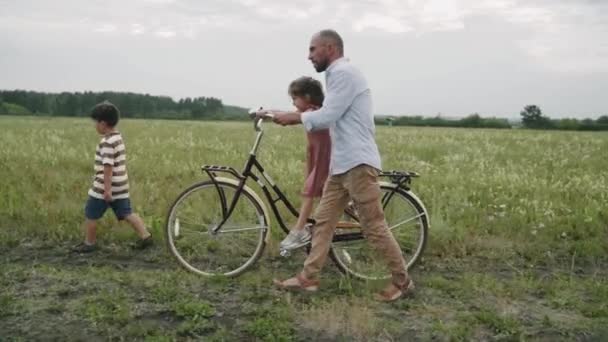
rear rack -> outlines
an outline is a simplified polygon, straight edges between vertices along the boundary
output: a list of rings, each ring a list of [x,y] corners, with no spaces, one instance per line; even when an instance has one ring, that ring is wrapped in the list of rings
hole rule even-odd
[[[402,186],[409,189],[409,185],[411,182],[411,178],[415,178],[421,176],[417,173],[412,171],[400,171],[393,170],[389,171],[382,171],[379,173],[379,177],[388,177],[392,183],[396,184],[400,187]]]
[[[239,179],[243,179],[244,177],[237,170],[232,167],[227,166],[209,165],[205,165],[201,167],[201,169],[208,174],[211,179],[215,178],[217,172],[228,173]]]

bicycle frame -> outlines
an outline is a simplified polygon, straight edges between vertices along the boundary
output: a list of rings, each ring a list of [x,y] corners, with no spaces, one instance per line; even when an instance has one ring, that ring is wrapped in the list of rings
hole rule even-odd
[[[266,172],[257,159],[257,152],[263,135],[262,124],[262,119],[256,119],[254,122],[255,131],[257,132],[255,140],[242,173],[231,167],[211,165],[205,165],[201,168],[209,176],[215,187],[221,200],[223,220],[216,226],[211,229],[212,234],[217,234],[233,212],[246,184],[249,178],[253,179],[261,188],[266,198],[272,209],[272,211],[283,231],[287,232],[289,231],[277,206],[277,202],[281,201],[292,215],[298,219],[299,213],[278,186]],[[391,183],[398,185],[393,191],[385,194],[382,201],[384,207],[398,188],[409,190],[409,185],[412,177],[419,177],[416,173],[396,171],[380,172],[379,177],[389,177]],[[220,188],[216,179],[218,173],[227,173],[238,179],[238,183],[236,191],[230,204],[227,203],[226,197],[222,189]],[[359,230],[358,232],[335,235],[333,241],[349,241],[362,239],[363,235]],[[350,216],[352,219],[357,220],[356,216],[352,211],[346,210],[346,214]],[[308,219],[313,224],[314,220]]]
[[[288,229],[277,206],[277,202],[281,201],[294,217],[299,217],[299,213],[281,190],[267,173],[257,159],[257,152],[263,135],[262,124],[262,120],[258,119],[254,122],[254,127],[257,133],[254,143],[246,163],[242,172],[239,172],[235,169],[231,167],[211,165],[206,165],[201,168],[208,175],[215,186],[222,203],[222,213],[223,219],[217,226],[211,229],[211,232],[216,234],[230,217],[242,193],[248,179],[253,179],[261,188],[270,206],[273,213],[282,229],[287,233]],[[219,185],[216,179],[218,172],[227,173],[238,179],[238,186],[230,204],[227,203],[226,197]]]

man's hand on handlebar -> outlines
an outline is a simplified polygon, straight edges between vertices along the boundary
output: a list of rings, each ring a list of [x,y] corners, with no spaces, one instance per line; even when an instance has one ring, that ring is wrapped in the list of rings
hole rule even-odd
[[[293,125],[301,123],[301,112],[290,112],[275,110],[265,110],[261,108],[251,114],[254,114],[256,119],[262,119],[271,118],[274,123],[279,124],[284,126],[289,125]]]
[[[278,112],[274,114],[273,121],[274,122],[283,126],[289,125],[293,125],[302,123],[301,118],[301,113],[299,112]]]

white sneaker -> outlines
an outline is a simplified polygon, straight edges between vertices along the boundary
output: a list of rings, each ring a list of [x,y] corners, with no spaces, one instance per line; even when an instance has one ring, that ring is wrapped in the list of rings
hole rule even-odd
[[[311,230],[312,224],[307,224],[301,229],[292,229],[285,239],[280,243],[280,249],[285,250],[295,249],[303,246],[309,243],[312,237]]]

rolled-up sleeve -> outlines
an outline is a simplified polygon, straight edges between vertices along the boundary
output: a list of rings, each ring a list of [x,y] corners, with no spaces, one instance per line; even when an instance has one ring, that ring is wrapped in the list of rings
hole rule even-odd
[[[315,111],[302,113],[301,119],[304,126],[307,131],[313,131],[328,128],[341,117],[348,109],[356,96],[355,86],[352,80],[352,75],[344,70],[335,70],[327,77],[327,95],[321,108]]]

